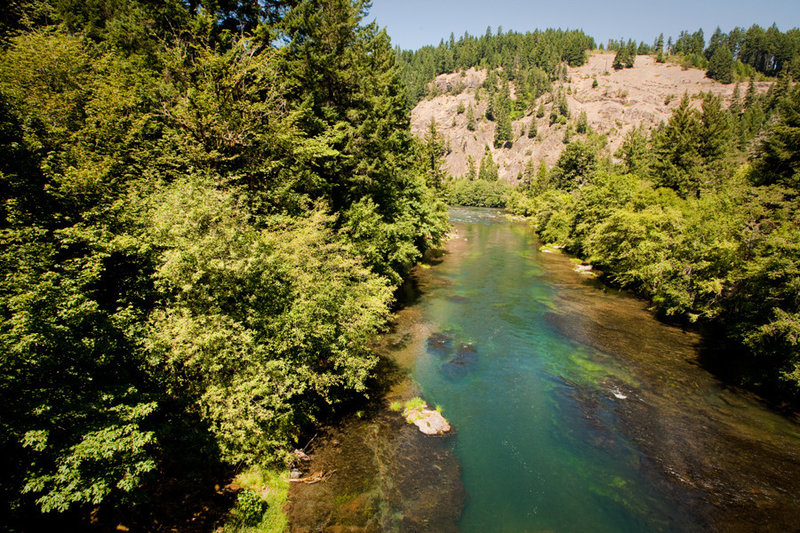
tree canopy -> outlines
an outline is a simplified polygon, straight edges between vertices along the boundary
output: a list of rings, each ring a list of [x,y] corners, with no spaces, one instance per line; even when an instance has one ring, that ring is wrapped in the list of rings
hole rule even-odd
[[[4,11],[0,32],[0,227],[3,243],[0,259],[0,347],[3,359],[0,416],[5,520],[30,520],[30,510],[83,513],[91,506],[120,509],[137,505],[150,483],[186,461],[259,464],[282,459],[303,431],[346,401],[365,393],[377,361],[368,343],[385,322],[395,289],[426,250],[438,244],[447,227],[446,207],[429,186],[421,149],[410,133],[400,69],[385,31],[363,21],[368,5],[365,1],[335,0],[151,2],[30,2],[19,0]]]

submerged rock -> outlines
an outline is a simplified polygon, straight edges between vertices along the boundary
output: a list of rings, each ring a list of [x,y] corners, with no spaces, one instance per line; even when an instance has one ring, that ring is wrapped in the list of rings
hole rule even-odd
[[[443,354],[447,353],[450,349],[452,345],[453,340],[450,336],[437,332],[430,335],[427,340],[428,349],[432,352]]]
[[[391,350],[399,351],[406,348],[412,339],[412,335],[408,332],[406,332],[401,334],[387,335],[387,339],[386,346]]]
[[[460,378],[466,375],[472,366],[477,360],[478,356],[476,348],[471,344],[464,343],[460,345],[455,356],[454,356],[446,363],[442,365],[442,372],[446,375],[453,378]]]
[[[474,362],[477,358],[477,350],[472,343],[462,343],[459,348],[456,356],[453,360],[458,360],[464,363],[469,363]]]

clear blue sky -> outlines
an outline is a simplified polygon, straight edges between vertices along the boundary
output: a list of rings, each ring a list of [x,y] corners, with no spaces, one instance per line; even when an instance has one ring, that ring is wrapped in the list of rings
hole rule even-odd
[[[669,36],[677,37],[681,30],[695,31],[702,27],[707,41],[717,26],[726,32],[736,26],[748,27],[755,23],[767,28],[775,22],[782,31],[800,26],[800,0],[668,0],[662,1],[620,0],[389,0],[374,0],[368,20],[376,20],[380,26],[386,28],[394,45],[406,49],[415,49],[428,44],[437,44],[453,32],[457,38],[467,31],[473,35],[483,35],[488,25],[496,32],[497,27],[522,32],[548,28],[581,29],[602,44],[610,38],[629,38],[650,43],[663,31],[666,40]]]

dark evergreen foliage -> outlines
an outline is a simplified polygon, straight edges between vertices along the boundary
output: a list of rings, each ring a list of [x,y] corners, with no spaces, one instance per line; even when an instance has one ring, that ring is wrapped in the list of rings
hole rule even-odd
[[[547,30],[523,34],[508,32],[494,36],[489,32],[480,38],[466,34],[457,40],[443,41],[436,47],[427,46],[415,51],[400,51],[398,55],[408,96],[408,106],[413,107],[426,93],[426,85],[439,74],[468,69],[472,67],[493,70],[501,67],[508,80],[514,81],[521,93],[533,92],[533,100],[548,89],[550,80],[557,79],[557,69],[562,62],[577,67],[586,61],[585,50],[595,48],[594,40],[580,31]]]
[[[800,192],[800,87],[794,89],[791,94],[781,100],[779,104],[779,120],[771,129],[758,148],[758,159],[755,176],[756,182],[761,185],[779,185]]]

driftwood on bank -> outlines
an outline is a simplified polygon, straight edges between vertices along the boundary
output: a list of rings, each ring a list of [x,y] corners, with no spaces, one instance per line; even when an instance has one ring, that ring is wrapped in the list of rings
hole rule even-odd
[[[301,483],[312,484],[327,481],[330,477],[337,470],[331,470],[326,472],[322,471],[317,472],[310,476],[305,477],[296,479],[288,479],[289,482],[297,483]]]

